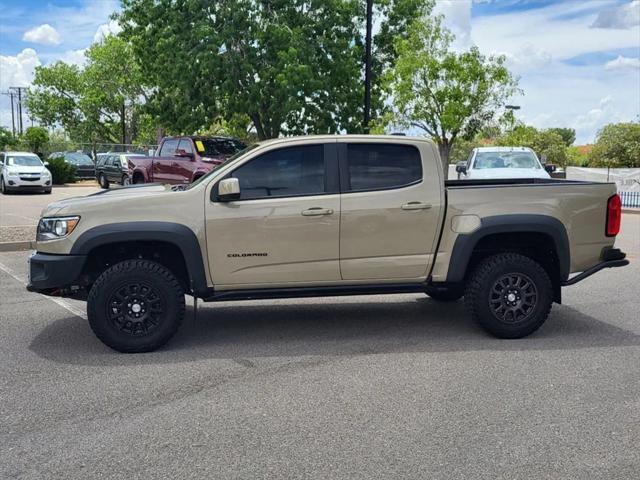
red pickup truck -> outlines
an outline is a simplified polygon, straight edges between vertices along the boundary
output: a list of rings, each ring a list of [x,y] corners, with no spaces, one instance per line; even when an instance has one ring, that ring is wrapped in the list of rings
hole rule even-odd
[[[247,147],[244,143],[234,138],[224,137],[183,136],[179,137],[164,137],[155,154],[149,157],[139,156],[133,156],[128,159],[131,183],[151,183],[188,184],[193,182],[230,157]]]

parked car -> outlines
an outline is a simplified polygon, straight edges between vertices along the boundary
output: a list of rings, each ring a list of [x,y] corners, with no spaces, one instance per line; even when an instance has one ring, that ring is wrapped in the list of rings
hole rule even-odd
[[[14,191],[23,190],[37,190],[45,193],[50,194],[52,190],[52,177],[50,171],[45,167],[49,164],[43,162],[36,154],[29,152],[9,151],[7,152],[0,152],[0,191],[4,194]]]
[[[132,183],[150,183],[189,184],[201,177],[220,164],[246,147],[245,143],[233,138],[221,137],[186,136],[184,137],[168,137],[163,139],[155,155],[149,157],[137,156],[128,157],[131,167]]]
[[[525,147],[480,147],[473,149],[467,161],[459,162],[456,166],[456,170],[459,175],[459,179],[495,179],[518,178],[550,178],[549,174],[555,171],[555,166],[549,164],[543,165],[532,149]]]
[[[324,136],[276,139],[255,145],[189,186],[149,185],[102,192],[97,200],[95,196],[66,199],[47,206],[37,228],[37,252],[30,259],[29,291],[87,299],[88,323],[101,341],[122,352],[150,351],[163,345],[175,334],[185,313],[185,293],[209,302],[265,298],[421,292],[438,301],[455,301],[463,296],[471,317],[496,337],[517,338],[531,334],[545,322],[554,302],[561,302],[561,287],[574,284],[604,268],[626,266],[625,254],[613,246],[621,221],[621,205],[615,184],[545,179],[445,181],[438,150],[427,139],[395,136]]]
[[[108,189],[111,183],[117,183],[124,186],[130,184],[131,178],[129,160],[132,157],[139,157],[139,154],[131,153],[110,153],[108,154],[98,154],[98,159],[96,165],[96,177],[101,188]]]
[[[81,179],[95,179],[95,165],[91,157],[81,152],[55,152],[50,154],[48,158],[54,158],[61,157],[68,163],[75,167],[75,176]]]

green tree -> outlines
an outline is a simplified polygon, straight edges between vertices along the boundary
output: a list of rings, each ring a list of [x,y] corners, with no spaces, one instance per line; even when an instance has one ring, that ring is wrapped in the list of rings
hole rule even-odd
[[[506,132],[495,140],[495,145],[506,146],[520,146],[532,148],[537,154],[540,159],[548,163],[552,163],[560,166],[565,167],[567,163],[567,149],[565,141],[560,135],[551,129],[541,131],[532,126],[520,125],[512,130]]]
[[[124,0],[119,18],[125,38],[130,41],[145,76],[155,88],[147,105],[150,112],[157,116],[165,128],[171,127],[180,132],[193,132],[208,128],[220,119],[231,121],[239,115],[248,118],[260,139],[275,137],[282,134],[327,133],[362,130],[364,2],[357,0],[233,0],[214,2],[207,0]],[[406,33],[408,20],[432,7],[431,0],[381,0],[375,9],[380,30],[375,39],[377,60],[374,65],[374,116],[383,109],[380,82],[381,73],[394,58],[393,41]]]
[[[43,147],[47,145],[49,141],[49,133],[45,128],[41,127],[28,127],[20,138],[20,141],[25,144],[26,144],[30,151],[42,155],[43,151]]]
[[[142,75],[138,66],[134,61],[130,46],[122,39],[116,36],[107,36],[102,43],[94,44],[86,53],[87,61],[85,69],[59,62],[49,66],[38,67],[28,99],[28,107],[32,115],[45,125],[61,125],[73,141],[99,143],[122,143],[122,124],[125,124],[125,143],[131,142],[138,113],[146,93],[142,80]]]
[[[0,127],[0,150],[6,149],[15,145],[16,141],[14,136],[11,131],[4,127]]]
[[[551,128],[547,130],[554,133],[556,133],[561,136],[566,146],[568,147],[572,146],[576,138],[576,134],[575,129],[569,128],[563,128],[558,127],[554,128]]]
[[[442,24],[442,17],[433,17],[426,19],[418,19],[411,25],[408,37],[398,39],[395,44],[397,55],[396,65],[390,70],[388,77],[393,98],[397,107],[397,122],[423,130],[437,143],[446,173],[452,147],[459,138],[471,139],[482,128],[496,119],[507,99],[517,92],[517,81],[506,68],[504,56],[483,56],[475,46],[462,53],[455,52],[450,48],[454,37]]]
[[[640,123],[634,122],[625,123],[609,124],[599,131],[595,144],[589,156],[591,166],[622,168],[636,168],[640,167]]]

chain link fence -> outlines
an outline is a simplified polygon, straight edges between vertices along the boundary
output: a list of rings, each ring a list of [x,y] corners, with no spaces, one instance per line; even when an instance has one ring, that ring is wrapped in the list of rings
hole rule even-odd
[[[96,160],[96,155],[100,153],[133,153],[141,155],[153,155],[159,145],[153,144],[132,144],[110,143],[87,143],[67,141],[58,142],[54,141],[48,144],[44,154],[48,157],[51,153],[66,152],[81,152],[89,155],[92,159]]]

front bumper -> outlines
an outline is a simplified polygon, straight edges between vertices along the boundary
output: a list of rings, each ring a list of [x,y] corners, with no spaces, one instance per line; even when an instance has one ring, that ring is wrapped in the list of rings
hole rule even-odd
[[[603,269],[608,268],[621,267],[629,264],[629,260],[626,259],[626,254],[618,249],[616,248],[608,248],[603,251],[601,257],[603,261],[584,271],[577,275],[566,280],[562,285],[567,286],[573,285],[579,282]]]
[[[44,189],[51,188],[51,177],[33,176],[8,176],[5,180],[5,188],[12,190],[15,189]]]
[[[86,255],[59,255],[34,252],[29,259],[29,282],[27,286],[28,291],[40,293],[48,295],[59,295],[63,294],[67,291],[71,292],[72,288],[78,285],[82,270],[86,259]]]

